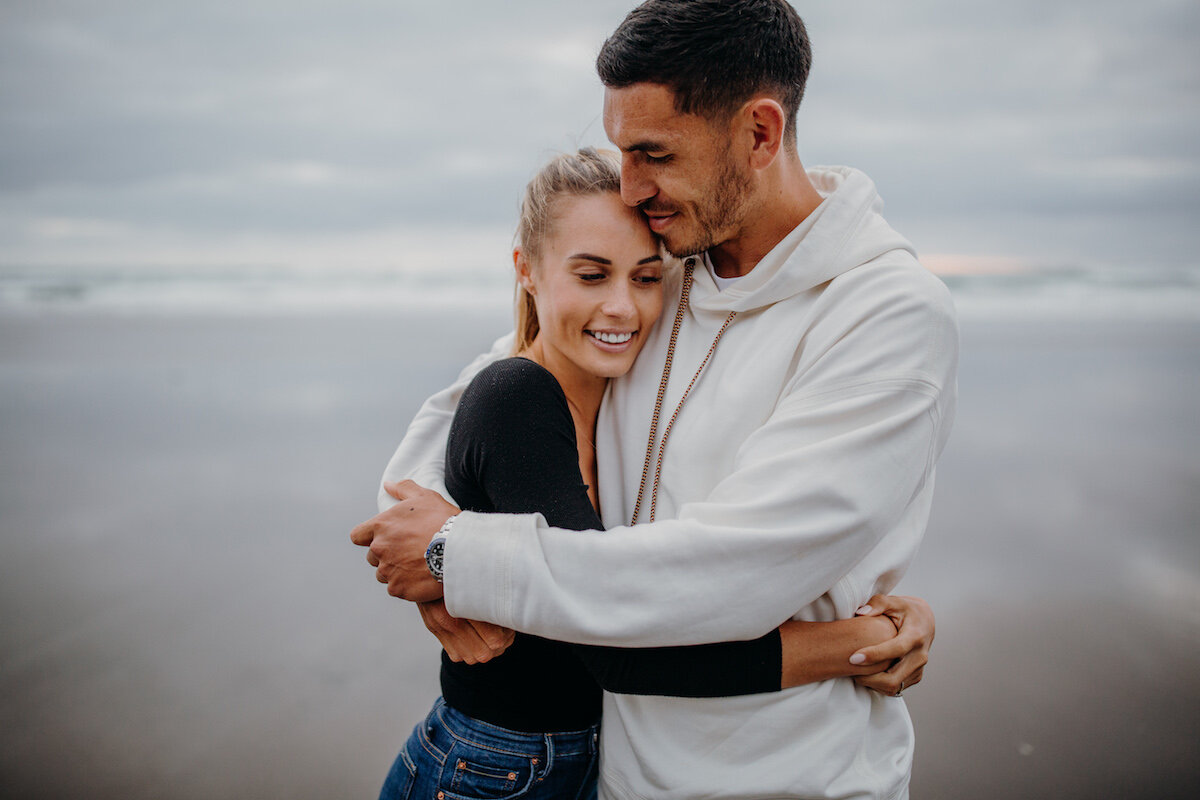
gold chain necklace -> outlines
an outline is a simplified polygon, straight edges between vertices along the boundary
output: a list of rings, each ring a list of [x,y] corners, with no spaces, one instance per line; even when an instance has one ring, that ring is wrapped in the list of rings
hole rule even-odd
[[[680,301],[669,342],[668,350],[655,403],[638,494],[630,525],[637,525],[649,474],[664,398],[670,375],[677,340],[688,304],[695,262],[694,257],[686,260]],[[715,351],[719,342],[736,315],[735,311],[730,313],[718,332],[704,359],[686,389],[668,423],[659,446],[652,487],[648,522],[654,522],[664,453],[669,435],[686,399]]]

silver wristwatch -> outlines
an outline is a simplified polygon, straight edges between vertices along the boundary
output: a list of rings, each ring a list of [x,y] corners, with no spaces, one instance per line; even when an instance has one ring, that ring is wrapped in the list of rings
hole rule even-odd
[[[458,515],[451,515],[432,538],[425,552],[426,563],[432,575],[439,583],[443,581],[444,571],[444,556],[446,539],[449,532]]]

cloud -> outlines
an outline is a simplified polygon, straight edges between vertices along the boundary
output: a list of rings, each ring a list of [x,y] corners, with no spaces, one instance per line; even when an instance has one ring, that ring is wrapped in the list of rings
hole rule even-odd
[[[273,241],[287,253],[289,236],[350,237],[403,228],[438,230],[511,227],[520,188],[549,151],[604,142],[593,55],[633,2],[458,2],[454,6],[378,0],[246,0],[237,3],[25,2],[0,11],[0,265],[40,243],[39,261],[76,258],[95,231],[155,231],[157,259],[175,234],[181,251],[201,240]],[[894,223],[932,251],[1037,259],[1186,261],[1200,244],[1188,220],[1200,212],[1200,7],[1184,0],[1044,3],[1027,0],[981,6],[941,0],[866,0],[855,4],[800,4],[814,42],[815,67],[799,122],[802,154],[808,163],[848,163],[865,169],[881,187]],[[46,238],[46,220],[82,221]],[[129,235],[127,258],[139,259],[137,237]]]

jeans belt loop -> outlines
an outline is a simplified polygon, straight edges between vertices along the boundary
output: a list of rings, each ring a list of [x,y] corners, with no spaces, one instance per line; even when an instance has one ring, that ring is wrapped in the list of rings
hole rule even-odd
[[[538,778],[540,779],[550,774],[554,758],[554,752],[553,737],[548,734],[544,735],[545,751],[545,758]]]

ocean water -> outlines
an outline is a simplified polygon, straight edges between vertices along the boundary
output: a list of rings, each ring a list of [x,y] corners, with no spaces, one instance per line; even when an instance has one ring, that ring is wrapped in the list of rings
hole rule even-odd
[[[104,311],[121,314],[215,313],[220,314],[299,313],[427,308],[500,308],[511,300],[511,273],[500,264],[472,269],[437,272],[261,268],[187,269],[0,268],[0,314],[13,315]],[[960,314],[966,319],[1171,319],[1200,320],[1200,266],[1142,266],[1059,266],[1008,272],[941,275],[954,295]]]
[[[0,798],[114,800],[374,797],[397,749],[437,695],[438,649],[414,610],[388,596],[347,532],[374,513],[377,478],[421,400],[446,384],[505,324],[505,311],[453,314],[438,308],[366,314],[145,313],[167,307],[146,287],[133,313],[77,313],[69,309],[121,308],[120,285],[29,313],[0,314],[0,704]],[[904,693],[918,735],[912,797],[1053,800],[1194,798],[1200,782],[1195,730],[1200,714],[1200,416],[1193,396],[1200,383],[1200,322],[1156,318],[1118,320],[964,320],[958,415],[939,468],[930,530],[899,591],[926,597],[937,611],[937,639],[923,683]],[[248,293],[241,308],[254,308],[263,295]],[[393,287],[405,303],[422,296]]]

